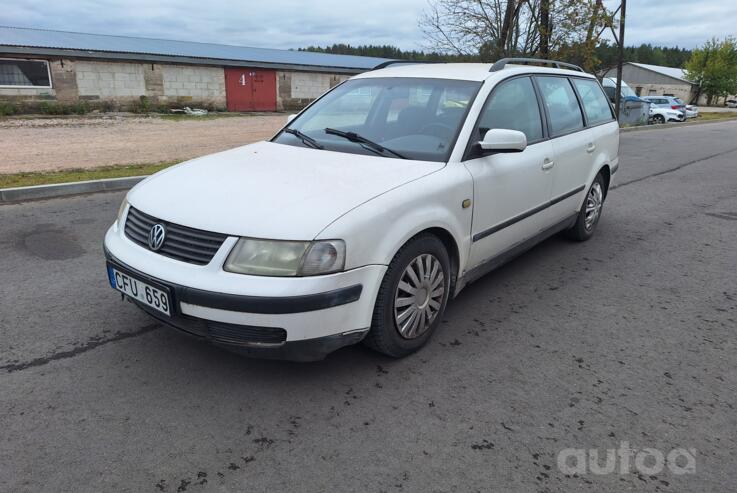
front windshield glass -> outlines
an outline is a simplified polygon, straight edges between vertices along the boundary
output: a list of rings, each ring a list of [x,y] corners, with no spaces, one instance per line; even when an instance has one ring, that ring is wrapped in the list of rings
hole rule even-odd
[[[446,161],[449,155],[467,111],[480,87],[480,82],[455,80],[408,78],[368,78],[350,80],[339,86],[315,103],[287,126],[292,132],[282,132],[272,141],[288,145],[316,148],[315,143],[327,150],[350,153],[376,155],[392,158],[403,158],[432,161]]]

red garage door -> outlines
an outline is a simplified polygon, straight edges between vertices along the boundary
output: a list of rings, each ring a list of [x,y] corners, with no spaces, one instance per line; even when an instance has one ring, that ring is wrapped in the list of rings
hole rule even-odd
[[[246,68],[225,68],[226,99],[228,111],[276,111],[276,71]]]

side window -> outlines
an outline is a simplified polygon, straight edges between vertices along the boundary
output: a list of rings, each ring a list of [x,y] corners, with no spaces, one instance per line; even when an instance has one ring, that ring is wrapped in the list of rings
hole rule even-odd
[[[51,87],[51,82],[49,76],[48,62],[39,60],[5,59],[0,59],[0,86],[33,87]]]
[[[487,131],[491,129],[506,129],[517,130],[525,133],[528,142],[534,142],[543,139],[543,133],[540,112],[536,95],[530,77],[521,77],[502,83],[494,89],[490,98],[487,102],[480,117],[476,134],[476,140],[481,140]]]
[[[584,128],[583,118],[579,104],[575,94],[567,78],[561,77],[551,77],[545,76],[536,78],[542,94],[547,110],[552,137],[558,135]]]
[[[581,98],[589,124],[593,125],[604,122],[613,120],[614,116],[610,105],[605,95],[596,81],[583,79],[574,78],[572,80]]]

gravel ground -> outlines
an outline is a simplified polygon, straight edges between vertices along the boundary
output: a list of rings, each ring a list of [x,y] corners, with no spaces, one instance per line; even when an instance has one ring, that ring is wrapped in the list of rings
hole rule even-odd
[[[0,492],[223,492],[227,491],[380,492],[737,492],[737,345],[734,338],[737,321],[737,121],[622,134],[621,166],[594,238],[579,245],[556,236],[465,289],[448,307],[441,328],[425,350],[403,360],[392,360],[357,346],[342,349],[318,364],[301,364],[243,359],[165,328],[119,297],[107,284],[100,242],[124,194],[116,192],[0,206]],[[678,476],[670,470],[644,472],[618,459],[616,472],[569,474],[557,467],[558,452],[568,448],[597,451],[600,457],[625,445],[637,450],[652,448],[666,454],[678,448],[695,449],[695,472]]]
[[[269,138],[285,123],[286,116],[282,114],[265,114],[236,116],[202,120],[168,120],[155,117],[139,117],[122,114],[101,116],[18,119],[0,119],[0,174],[7,173],[49,171],[86,168],[115,165],[146,164],[189,159]],[[737,112],[737,109],[703,107],[700,111]]]
[[[133,117],[127,116],[12,119],[0,120],[0,173],[32,172],[95,167],[120,164],[144,164],[187,159],[239,146],[271,137],[285,122],[285,115],[271,115],[237,116],[212,119],[174,121],[151,117]]]

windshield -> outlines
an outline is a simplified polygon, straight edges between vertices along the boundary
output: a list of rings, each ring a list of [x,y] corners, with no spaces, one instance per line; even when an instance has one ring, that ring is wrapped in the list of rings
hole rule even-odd
[[[351,153],[431,161],[447,161],[468,109],[480,87],[480,82],[454,80],[407,78],[369,78],[350,80],[339,86],[316,102],[288,125],[287,129],[276,136],[273,141],[283,144]]]

